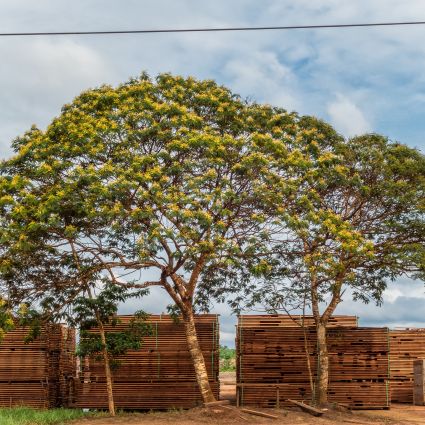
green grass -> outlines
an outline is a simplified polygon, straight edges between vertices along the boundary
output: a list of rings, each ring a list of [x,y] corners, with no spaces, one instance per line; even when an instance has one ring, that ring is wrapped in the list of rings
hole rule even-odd
[[[225,372],[235,371],[236,369],[236,350],[234,349],[229,348],[226,346],[220,346],[220,371]]]
[[[18,407],[16,408],[0,409],[0,425],[56,425],[63,424],[71,420],[80,418],[87,415],[82,410],[74,409],[61,409],[39,410],[23,407]]]

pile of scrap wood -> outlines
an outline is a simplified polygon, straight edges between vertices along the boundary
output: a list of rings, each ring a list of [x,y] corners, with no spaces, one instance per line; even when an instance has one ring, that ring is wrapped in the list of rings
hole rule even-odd
[[[311,392],[309,362],[313,381],[315,377],[317,357],[315,327],[309,326],[311,318],[307,318],[304,329],[286,316],[240,316],[237,329],[237,400],[240,405],[254,405],[262,407],[279,407],[288,404],[288,399],[299,401],[311,400]],[[330,365],[329,376],[329,400],[350,406],[357,409],[387,408],[389,404],[388,374],[389,368],[388,357],[388,328],[366,328],[352,327],[353,323],[358,324],[355,317],[342,316],[341,321],[335,315],[328,330],[328,348]]]
[[[144,337],[141,348],[137,350],[130,350],[124,355],[117,357],[118,366],[113,372],[113,388],[114,400],[117,408],[126,409],[151,409],[190,408],[202,404],[202,399],[197,382],[192,360],[188,349],[183,322],[176,323],[169,315],[152,315],[147,319],[153,331],[151,336]],[[78,380],[74,382],[73,397],[73,406],[83,408],[95,408],[104,409],[108,407],[105,374],[102,361],[95,358],[87,358],[83,365],[83,369]],[[197,335],[205,361],[210,382],[214,394],[218,399],[219,391],[219,328],[217,315],[200,315],[195,318]],[[120,316],[117,326],[104,328],[108,332],[116,332],[125,330],[133,316]],[[96,333],[96,328],[90,331]]]
[[[7,333],[0,344],[0,407],[25,406],[37,408],[46,408],[67,405],[67,393],[68,381],[75,373],[75,331],[59,324],[50,324],[42,327],[40,335],[31,342],[25,342],[30,329],[19,327]]]

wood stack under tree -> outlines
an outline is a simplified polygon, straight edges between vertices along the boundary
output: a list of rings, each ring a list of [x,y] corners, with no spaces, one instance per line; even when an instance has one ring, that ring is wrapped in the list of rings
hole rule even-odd
[[[304,328],[293,324],[286,316],[240,316],[237,328],[237,400],[240,405],[253,405],[261,407],[272,407],[289,406],[287,399],[311,402],[311,383],[309,369],[310,363],[311,379],[315,380],[317,358],[315,326],[308,326]],[[389,408],[389,399],[388,376],[389,372],[388,353],[388,328],[358,328],[349,326],[357,322],[355,317],[335,316],[330,322],[328,333],[328,346],[330,365],[329,384],[329,400],[347,405],[354,409]],[[310,324],[311,317],[307,317],[306,323]]]
[[[67,402],[67,383],[75,373],[75,331],[59,324],[50,324],[42,327],[40,335],[31,342],[26,343],[29,328],[16,328],[6,334],[0,345],[0,407],[26,406],[37,408],[46,408],[64,406]]]
[[[414,375],[413,364],[415,360],[425,360],[425,329],[398,329],[396,330],[390,330],[389,334],[390,344],[390,369],[391,391],[391,401],[401,403],[413,403]]]
[[[113,371],[113,391],[115,404],[118,409],[152,409],[191,408],[202,404],[202,399],[197,382],[192,360],[187,345],[183,321],[176,323],[169,315],[150,315],[147,321],[152,327],[153,334],[144,338],[140,350],[130,350],[124,355],[117,357],[118,365]],[[79,379],[75,380],[73,391],[73,406],[81,408],[91,408],[106,409],[108,405],[104,367],[100,360],[94,357],[83,360]],[[206,365],[211,386],[215,397],[219,397],[219,324],[217,315],[197,315],[195,319],[197,334]],[[114,327],[104,327],[107,332],[121,332],[125,330],[133,316],[119,316],[120,323]],[[90,331],[96,333],[96,328]]]

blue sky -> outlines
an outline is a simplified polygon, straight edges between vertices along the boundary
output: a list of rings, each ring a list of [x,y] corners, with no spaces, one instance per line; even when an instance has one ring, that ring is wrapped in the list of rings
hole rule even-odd
[[[153,75],[159,72],[170,72],[217,80],[242,96],[277,105],[304,114],[313,114],[330,122],[345,136],[374,131],[425,151],[425,26],[405,27],[278,31],[244,33],[143,35],[104,37],[0,38],[0,157],[10,156],[10,141],[35,123],[42,128],[60,111],[60,107],[85,89],[105,83],[117,84],[145,70]],[[120,29],[285,25],[390,21],[425,20],[425,3],[421,0],[260,0],[121,0],[75,0],[71,2],[63,0],[0,0],[0,31],[56,31]],[[363,324],[386,323],[394,325],[418,324],[425,305],[423,284],[402,280],[389,288],[384,306],[378,313],[370,306],[355,306],[348,301],[339,308],[340,313],[355,311],[362,312]]]

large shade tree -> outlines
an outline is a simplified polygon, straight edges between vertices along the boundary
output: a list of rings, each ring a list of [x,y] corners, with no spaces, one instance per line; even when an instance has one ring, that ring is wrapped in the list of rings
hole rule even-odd
[[[106,86],[84,92],[62,110],[45,131],[34,128],[12,143],[16,155],[2,165],[0,204],[2,208],[2,272],[10,277],[25,261],[30,267],[14,285],[9,277],[9,291],[18,296],[29,293],[35,298],[54,287],[54,294],[66,287],[72,298],[79,293],[71,290],[98,272],[112,284],[135,289],[158,286],[164,289],[181,314],[200,389],[205,402],[214,401],[196,332],[194,317],[197,287],[201,273],[208,268],[230,267],[261,251],[268,234],[263,218],[258,218],[258,199],[268,168],[268,158],[257,149],[258,138],[252,136],[253,120],[269,119],[271,107],[246,104],[228,90],[212,82],[162,75],[153,80],[144,75],[116,88]],[[272,124],[277,128],[288,116],[282,113],[276,115]],[[157,277],[148,280],[144,270]],[[39,279],[50,274],[58,278]],[[26,290],[15,286],[20,283]]]
[[[300,144],[293,144],[292,156],[296,158],[296,167],[291,167],[286,152],[281,158],[278,150],[273,149],[275,161],[270,165],[277,178],[294,180],[291,201],[284,206],[264,200],[264,205],[271,210],[275,209],[275,219],[281,223],[281,231],[276,233],[264,278],[256,289],[248,288],[253,295],[250,306],[262,304],[269,310],[277,311],[300,307],[306,299],[316,322],[318,359],[315,399],[319,405],[327,402],[329,360],[327,350],[326,328],[330,317],[342,300],[345,291],[358,301],[382,303],[382,295],[389,281],[401,276],[422,277],[425,269],[425,156],[417,150],[375,134],[360,136],[345,141],[329,126],[313,118],[303,117],[298,124],[305,136]]]

